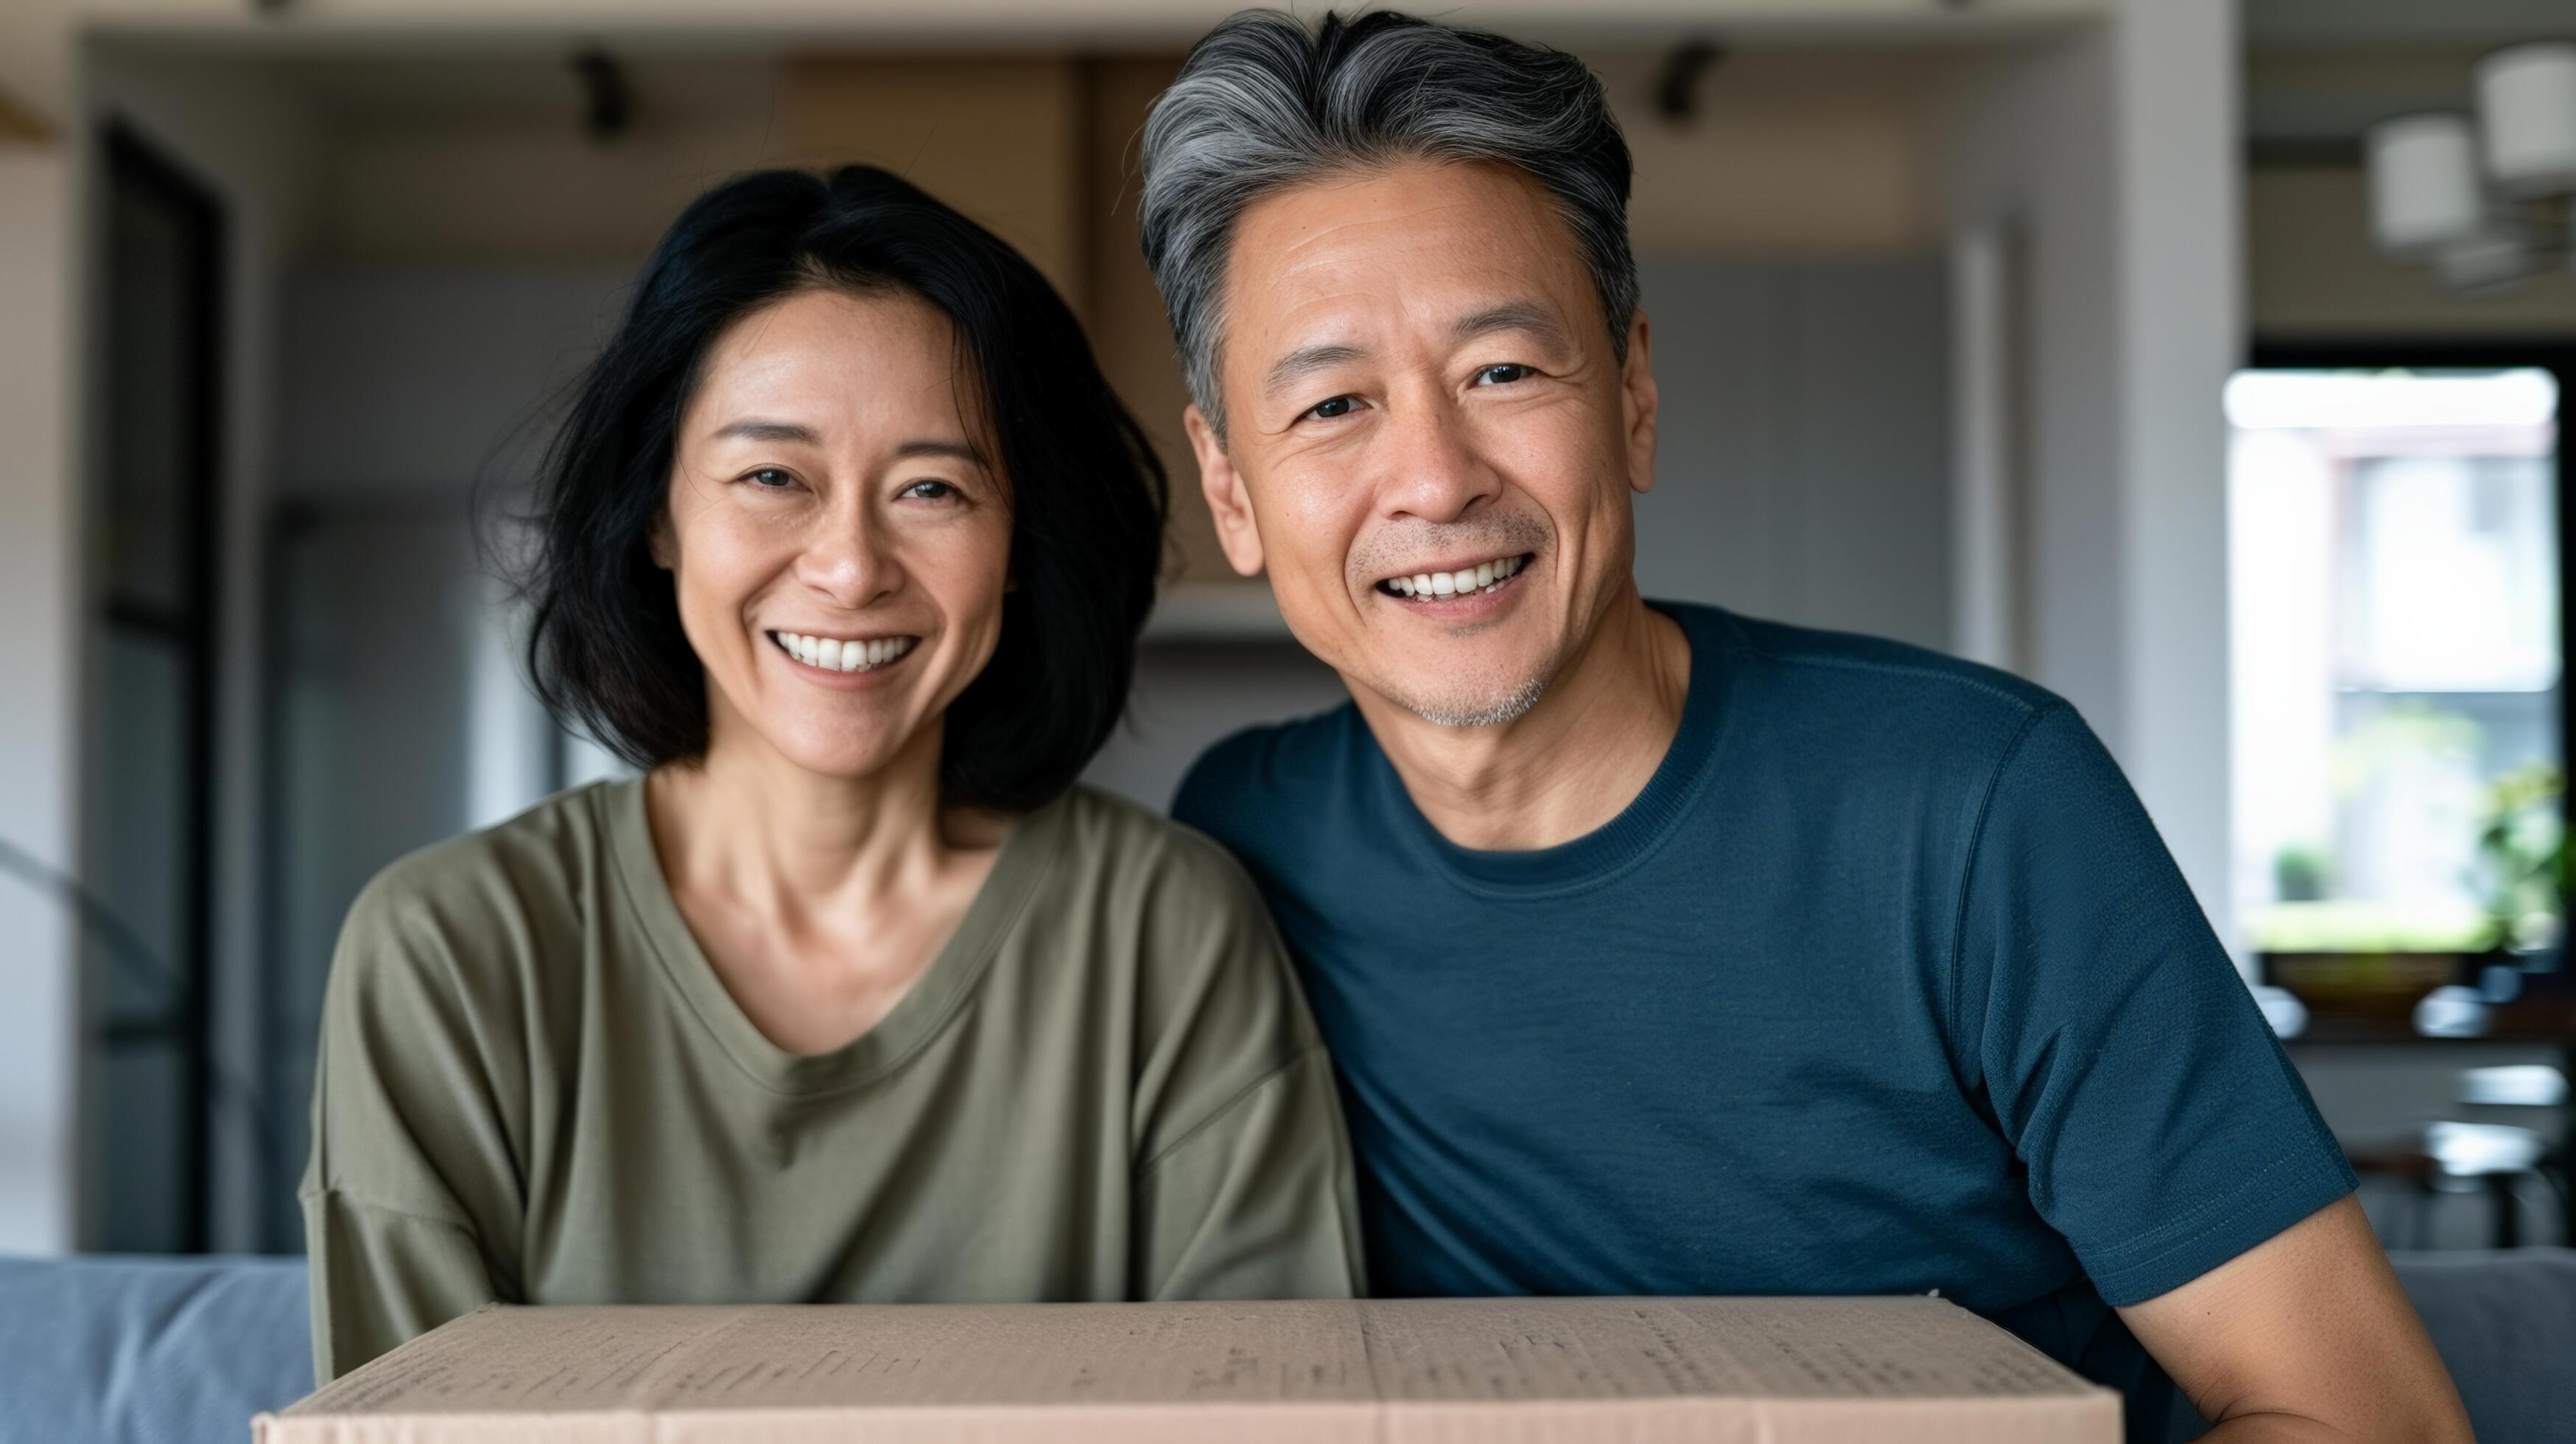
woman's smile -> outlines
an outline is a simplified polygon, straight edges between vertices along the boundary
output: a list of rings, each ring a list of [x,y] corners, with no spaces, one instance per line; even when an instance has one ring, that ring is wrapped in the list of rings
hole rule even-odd
[[[840,638],[775,629],[765,632],[772,645],[803,670],[828,678],[854,677],[886,670],[912,653],[920,639],[913,635],[883,635],[871,638]]]

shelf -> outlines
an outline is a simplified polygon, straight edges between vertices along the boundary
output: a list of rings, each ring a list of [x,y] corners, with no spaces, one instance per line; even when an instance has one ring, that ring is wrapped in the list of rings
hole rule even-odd
[[[1238,582],[1180,582],[1167,587],[1145,626],[1141,640],[1148,644],[1246,641],[1285,642],[1293,639],[1265,581]]]

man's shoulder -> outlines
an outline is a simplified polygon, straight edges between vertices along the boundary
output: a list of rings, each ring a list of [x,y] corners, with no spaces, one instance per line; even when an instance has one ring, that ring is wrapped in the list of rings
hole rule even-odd
[[[1793,685],[1791,700],[1858,692],[1926,705],[1991,715],[2017,721],[2064,704],[2053,692],[2011,673],[1915,644],[1883,637],[1808,627],[1745,616],[1712,607],[1672,606],[1701,648],[1713,641],[1731,651],[1753,670]]]
[[[1177,791],[1171,812],[1174,818],[1241,851],[1243,828],[1291,796],[1316,801],[1321,792],[1348,784],[1354,766],[1373,744],[1354,704],[1346,702],[1322,712],[1288,721],[1245,728],[1212,745],[1190,768]]]

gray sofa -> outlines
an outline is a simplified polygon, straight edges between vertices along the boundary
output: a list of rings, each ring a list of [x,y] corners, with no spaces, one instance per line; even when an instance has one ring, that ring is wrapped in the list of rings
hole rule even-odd
[[[290,1403],[308,1390],[311,1370],[303,1265],[297,1259],[91,1259],[0,1261],[0,1444],[240,1444],[253,1413]],[[2398,1271],[2458,1382],[2484,1444],[2554,1444],[2576,1438],[2576,1250],[2528,1249],[2507,1252],[2398,1255]]]

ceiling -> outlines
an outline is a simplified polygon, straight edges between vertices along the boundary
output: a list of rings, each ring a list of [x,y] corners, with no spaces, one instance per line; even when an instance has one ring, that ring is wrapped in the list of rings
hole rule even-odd
[[[2378,120],[2414,111],[2466,109],[2470,103],[2471,69],[2478,56],[2498,46],[2536,39],[2576,38],[2576,0],[2247,0],[2243,18],[2246,49],[2245,127],[2257,158],[2289,163],[2358,163],[2361,133]]]
[[[2254,50],[2320,50],[2438,46],[2477,49],[2535,38],[2576,37],[2576,5],[2567,0],[2246,0],[2242,19],[2247,45]]]

